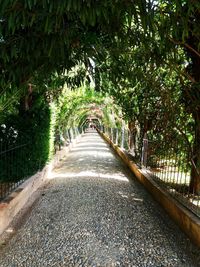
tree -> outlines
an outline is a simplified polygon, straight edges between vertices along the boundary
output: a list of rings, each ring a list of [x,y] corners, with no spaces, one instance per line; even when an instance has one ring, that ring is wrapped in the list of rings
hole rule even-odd
[[[162,43],[173,51],[177,51],[178,47],[183,47],[187,57],[187,66],[185,70],[190,82],[184,83],[182,90],[183,92],[183,99],[188,113],[192,114],[194,121],[194,139],[192,151],[192,159],[191,181],[190,188],[191,192],[200,193],[200,149],[199,145],[200,135],[200,34],[199,30],[200,24],[200,5],[199,1],[174,1],[173,5],[170,1],[165,1],[161,1],[158,10],[158,15],[161,19],[158,29],[162,38]],[[180,66],[186,62],[180,62]]]
[[[23,4],[20,0],[14,1],[0,2],[0,68],[2,73],[0,83],[1,91],[14,91],[23,85],[27,95],[28,85],[36,83],[35,77],[40,76],[37,83],[41,85],[41,91],[45,91],[43,85],[52,75],[62,76],[62,80],[69,83],[80,83],[84,76],[88,76],[87,71],[81,73],[81,79],[76,75],[76,81],[69,76],[69,71],[77,65],[85,64],[87,70],[88,58],[92,58],[95,62],[95,73],[96,87],[99,91],[103,84],[102,79],[107,78],[109,91],[123,107],[125,116],[129,118],[130,122],[139,121],[142,131],[152,130],[152,122],[160,121],[161,117],[167,114],[166,102],[172,98],[168,97],[163,101],[168,92],[172,97],[173,93],[171,88],[176,87],[175,92],[181,92],[182,96],[178,95],[177,99],[181,98],[189,115],[192,114],[194,122],[194,136],[192,156],[192,169],[191,190],[198,193],[200,189],[200,150],[198,144],[200,136],[200,97],[199,90],[200,78],[199,67],[200,61],[199,2],[195,1],[176,0],[172,2],[168,0],[151,1],[139,0],[134,2],[125,0],[117,1],[84,1],[78,0],[53,3],[53,1],[43,0],[29,0]],[[173,79],[168,86],[166,77],[170,77],[172,72]],[[54,91],[50,91],[51,85],[45,93],[51,96]],[[104,73],[107,69],[109,77]],[[182,102],[176,101],[177,105],[181,103],[182,108]],[[178,81],[174,82],[175,75]],[[168,118],[170,123],[172,118]]]
[[[63,73],[68,69],[77,64],[80,60],[84,61],[85,54],[93,54],[93,46],[101,41],[102,36],[107,35],[113,36],[122,27],[127,16],[132,17],[133,11],[137,14],[141,9],[145,9],[138,0],[139,5],[130,3],[124,0],[120,1],[83,1],[79,0],[73,1],[72,0],[56,2],[45,0],[30,0],[23,3],[19,0],[15,1],[10,0],[1,2],[0,7],[0,68],[2,72],[1,83],[1,87],[5,87],[8,82],[19,85],[29,80],[35,71],[45,74],[54,72]]]

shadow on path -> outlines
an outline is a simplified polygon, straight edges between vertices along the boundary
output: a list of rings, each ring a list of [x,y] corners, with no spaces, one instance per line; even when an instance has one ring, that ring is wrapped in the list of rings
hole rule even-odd
[[[190,242],[169,218],[160,207],[134,178],[123,164],[113,154],[97,133],[86,133],[81,140],[66,157],[61,167],[55,170],[51,177],[48,187],[44,190],[44,194],[32,211],[27,221],[9,243],[0,259],[0,267],[17,266],[44,266],[90,266],[157,267],[200,267],[200,251],[194,246]]]

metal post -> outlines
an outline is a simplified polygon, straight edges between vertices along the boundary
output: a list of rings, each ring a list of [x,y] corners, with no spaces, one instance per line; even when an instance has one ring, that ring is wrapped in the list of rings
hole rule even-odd
[[[115,144],[118,145],[118,128],[116,128],[116,135]]]
[[[125,131],[124,127],[122,127],[121,132],[121,138],[122,136],[121,141],[121,147],[123,150],[124,146],[124,143]]]
[[[142,154],[141,161],[141,165],[145,167],[147,167],[147,159],[148,147],[148,143],[147,134],[145,133],[143,140]]]
[[[71,127],[68,131],[69,135],[70,143],[72,142],[73,137],[71,129]]]
[[[110,139],[113,143],[113,128],[111,128],[110,135]]]
[[[79,134],[78,127],[76,127],[75,130],[75,136],[76,138]]]

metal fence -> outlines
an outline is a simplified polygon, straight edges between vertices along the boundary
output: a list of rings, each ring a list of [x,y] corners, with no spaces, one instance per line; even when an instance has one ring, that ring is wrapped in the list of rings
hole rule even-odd
[[[69,145],[72,141],[73,140],[77,138],[77,136],[83,133],[83,128],[75,127],[73,128],[69,128],[65,129],[62,133],[58,132],[55,133],[54,145],[55,153],[57,152],[55,151],[61,150],[63,146],[65,146]]]
[[[196,194],[193,191],[190,186],[191,178],[191,170],[190,153],[187,146],[184,142],[179,142],[175,139],[169,143],[164,140],[161,143],[149,140],[147,140],[148,144],[144,150],[147,158],[146,161],[146,168],[150,173],[153,179],[163,188],[171,195],[177,200],[196,214],[200,217],[200,195]]]
[[[200,217],[200,195],[191,191],[190,185],[191,177],[191,172],[190,153],[188,149],[188,145],[182,141],[180,142],[177,137],[173,139],[167,140],[168,139],[160,140],[148,140],[147,136],[144,136],[142,140],[136,146],[136,150],[132,155],[132,157],[139,168],[145,169],[154,181],[174,198],[187,208]],[[130,132],[126,129],[113,129],[102,127],[101,129],[113,142],[123,149],[128,153],[132,153],[131,149],[129,145],[130,136]]]
[[[113,143],[124,149],[128,150],[129,146],[129,134],[127,129],[123,128],[110,128],[101,126],[101,131],[105,133],[110,139]]]
[[[29,158],[26,152],[27,152],[27,144],[14,145],[12,146],[4,143],[0,143],[0,201],[4,199],[6,197],[15,189],[25,180],[26,172],[26,164],[22,163]],[[24,168],[23,170],[23,166],[24,164]]]
[[[34,148],[34,144],[30,140],[24,143],[23,141],[12,142],[8,140],[7,142],[0,142],[0,201],[4,200],[9,194],[15,190],[29,177],[41,169],[42,166],[39,158],[36,163],[35,159],[32,165],[32,152]],[[79,134],[82,133],[82,129],[76,128],[65,129],[67,130],[62,134],[55,134],[55,140],[54,142],[55,154],[57,150],[61,150],[63,146],[67,146],[71,143],[74,138],[75,140]]]

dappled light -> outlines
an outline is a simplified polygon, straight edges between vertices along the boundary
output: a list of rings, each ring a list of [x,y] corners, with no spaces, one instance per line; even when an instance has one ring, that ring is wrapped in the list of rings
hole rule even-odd
[[[197,267],[189,263],[198,262],[199,258],[197,250],[187,242],[186,238],[170,220],[144,189],[128,173],[125,165],[118,159],[114,155],[98,134],[92,132],[83,134],[77,143],[72,145],[65,157],[54,170],[51,174],[45,187],[39,190],[40,198],[33,207],[26,223],[17,232],[12,226],[8,228],[6,233],[15,237],[8,244],[6,249],[0,255],[0,266],[7,267],[7,262],[14,263],[21,261],[28,262],[31,267],[34,261],[35,266],[101,266],[124,266],[124,262],[131,266],[141,266],[142,261],[153,262],[149,267],[159,267],[161,262],[169,262],[171,266],[181,266],[183,257],[188,266]],[[195,252],[195,261],[193,258]]]
[[[96,146],[97,147],[93,146],[95,147],[90,146],[88,148],[87,146],[87,151],[85,151],[86,147],[84,148],[85,147],[81,148],[83,147],[79,148],[81,147],[73,148],[72,151],[75,152],[79,152],[83,151],[87,152],[91,153],[89,152],[94,152],[94,148],[96,152],[97,151],[103,151],[101,152],[105,151],[103,152],[107,153],[105,152],[110,150],[107,148],[101,147],[103,148]]]
[[[175,227],[169,223],[163,227],[163,222],[167,221],[140,187],[127,175],[129,166],[140,176],[139,180],[146,184],[144,176],[163,193],[188,212],[200,219],[200,5],[199,0],[188,1],[184,0],[119,0],[115,1],[71,0],[64,1],[34,0],[1,0],[0,6],[0,200],[3,209],[26,191],[26,185],[33,181],[32,191],[37,184],[34,180],[48,181],[47,196],[43,193],[39,205],[43,211],[35,213],[34,227],[24,231],[21,235],[27,235],[26,241],[15,247],[0,266],[61,266],[141,266],[150,267],[171,266],[196,267],[197,256],[187,257],[189,249]],[[192,235],[193,223],[180,219],[189,232],[189,237],[195,236],[196,229]],[[11,218],[20,205],[16,204],[4,214],[8,214]],[[115,157],[115,152],[128,161],[127,167]],[[14,235],[15,231],[12,226],[7,229],[7,233]],[[174,217],[174,203],[169,209]],[[78,240],[81,245],[77,248],[73,243]],[[57,237],[48,236],[56,230]],[[14,253],[23,246],[23,252]],[[103,142],[100,136],[104,137],[107,143]],[[20,255],[21,263],[15,255]],[[48,250],[47,245],[55,246]],[[27,251],[28,242],[32,243]],[[21,199],[23,206],[26,201]],[[162,197],[156,197],[163,202]],[[45,248],[40,248],[40,242]],[[33,264],[35,258],[39,261]]]
[[[94,183],[96,178],[101,179],[118,180],[120,181],[129,182],[125,174],[120,171],[117,167],[110,172],[111,167],[114,162],[114,155],[112,155],[109,148],[98,136],[99,135],[95,132],[84,133],[82,140],[74,147],[70,149],[70,162],[68,162],[68,159],[64,160],[62,166],[54,171],[49,178],[51,179],[68,178],[77,178],[81,179],[88,178],[94,178]]]
[[[143,202],[144,201],[143,198],[137,198],[136,199],[135,194],[129,194],[131,195],[124,194],[124,192],[119,191],[118,194],[123,198],[131,199],[133,201]]]
[[[94,178],[117,180],[128,182],[130,181],[122,174],[111,174],[107,173],[107,174],[95,172],[93,171],[82,171],[78,173],[69,172],[57,174],[55,173],[50,176],[50,179],[63,178]]]

